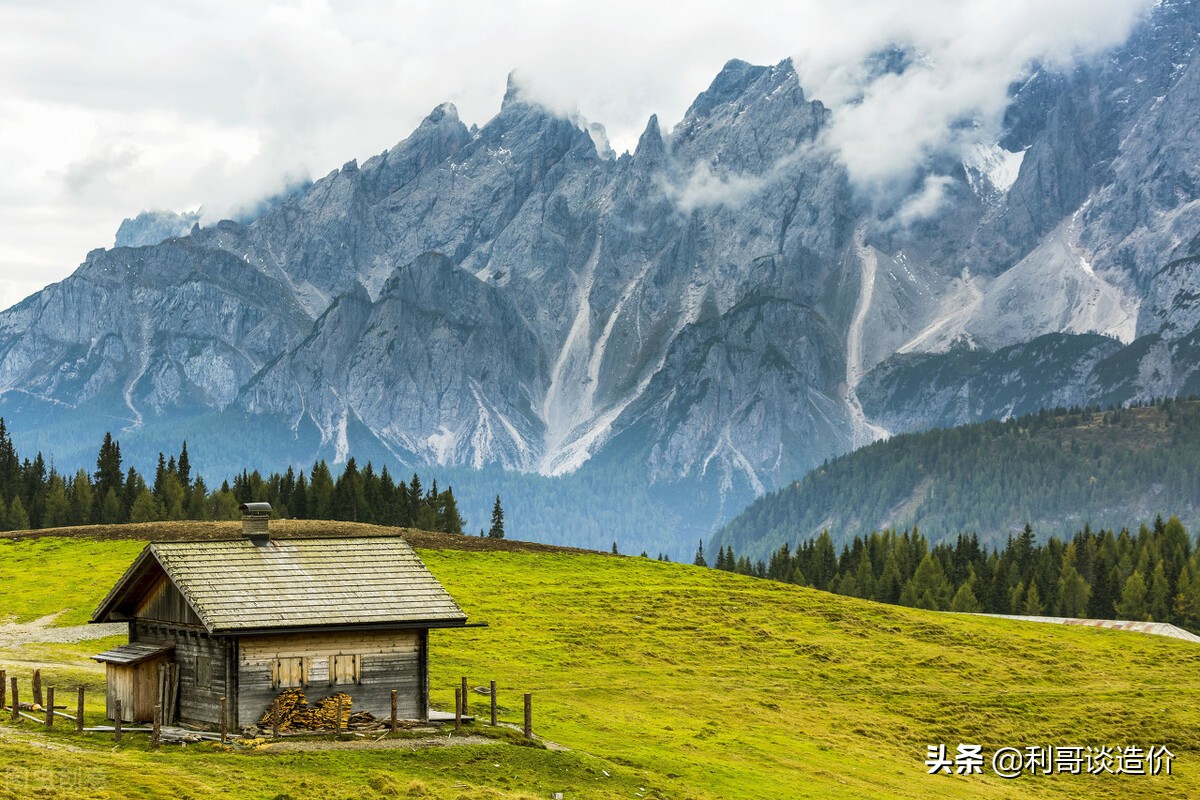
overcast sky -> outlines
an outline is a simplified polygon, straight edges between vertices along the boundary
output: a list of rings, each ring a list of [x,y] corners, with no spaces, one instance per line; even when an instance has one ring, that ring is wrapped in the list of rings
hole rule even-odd
[[[306,2],[261,3],[175,0],[169,3],[5,0],[0,10],[0,308],[68,275],[93,247],[110,247],[119,221],[144,209],[203,210],[211,222],[282,187],[290,176],[319,177],[354,157],[361,161],[403,139],[436,104],[451,100],[465,122],[483,124],[498,111],[508,71],[515,70],[528,95],[561,112],[575,111],[606,126],[615,150],[631,149],[651,112],[669,129],[730,57],[766,64],[794,56],[806,92],[836,108],[831,140],[861,186],[901,185],[926,158],[959,144],[953,123],[966,117],[980,120],[982,137],[992,134],[1005,105],[1005,87],[1036,59],[1064,66],[1118,44],[1151,4],[1150,0],[731,0],[564,2],[541,0]],[[925,55],[919,70],[864,86],[861,59],[892,41],[915,48]]]

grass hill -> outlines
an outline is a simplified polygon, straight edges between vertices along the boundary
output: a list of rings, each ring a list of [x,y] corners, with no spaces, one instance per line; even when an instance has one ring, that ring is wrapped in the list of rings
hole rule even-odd
[[[897,436],[834,459],[790,485],[757,500],[715,534],[710,551],[731,544],[737,554],[763,560],[783,544],[807,540],[827,529],[838,546],[873,530],[917,526],[934,542],[965,532],[975,532],[985,545],[1002,545],[1010,533],[1018,533],[1028,521],[1040,535],[1068,535],[1090,523],[1093,528],[1122,526],[1152,520],[1156,514],[1177,516],[1192,530],[1200,520],[1200,401],[1188,400],[1117,410],[1054,410],[1001,422],[995,421]]]
[[[1200,796],[1200,645],[1134,633],[1051,626],[894,607],[722,572],[641,558],[402,531],[471,617],[491,627],[432,634],[431,681],[434,702],[450,708],[460,674],[477,684],[498,680],[503,718],[519,721],[521,691],[534,692],[536,730],[566,750],[481,743],[411,750],[341,747],[315,752],[289,752],[270,744],[246,753],[204,745],[148,751],[143,737],[129,737],[115,748],[110,738],[0,721],[0,796],[234,798],[530,797],[603,798],[1180,798]],[[222,535],[235,530],[212,523],[162,523],[138,528],[83,528],[0,540],[0,616],[23,624],[62,611],[54,625],[78,625],[149,538]],[[1172,776],[1040,776],[1008,781],[993,775],[929,776],[924,765],[927,745],[978,743],[988,752],[1005,745],[1167,745],[1176,757]],[[91,718],[102,714],[103,672],[86,657],[114,641],[19,645],[0,625],[0,667],[22,677],[41,664],[45,684],[91,687]],[[313,535],[321,524],[272,523],[280,535]],[[387,533],[387,529],[339,523],[338,532]]]

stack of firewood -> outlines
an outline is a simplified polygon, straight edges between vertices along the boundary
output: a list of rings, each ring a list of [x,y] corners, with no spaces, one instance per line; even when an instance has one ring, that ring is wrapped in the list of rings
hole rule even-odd
[[[279,715],[278,728],[279,732],[329,731],[334,729],[338,718],[338,703],[341,702],[341,730],[349,730],[352,726],[358,730],[368,724],[377,724],[374,717],[367,712],[352,712],[352,698],[342,691],[319,700],[311,706],[301,689],[288,689],[278,695],[273,706],[266,709],[258,721],[258,727],[263,730],[271,730],[275,721],[272,716],[276,709]]]

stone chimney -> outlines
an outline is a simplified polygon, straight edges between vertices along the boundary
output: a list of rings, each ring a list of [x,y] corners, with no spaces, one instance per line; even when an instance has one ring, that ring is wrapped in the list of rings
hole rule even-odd
[[[240,504],[240,509],[242,513],[243,534],[248,539],[256,543],[264,543],[270,541],[269,521],[271,513],[271,505],[266,502],[252,502]]]

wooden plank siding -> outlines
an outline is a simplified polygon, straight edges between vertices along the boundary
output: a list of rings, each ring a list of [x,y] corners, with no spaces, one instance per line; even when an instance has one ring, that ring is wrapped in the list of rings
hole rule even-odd
[[[202,622],[189,605],[183,595],[168,577],[164,574],[138,602],[132,616],[139,620],[155,620],[183,625],[202,627]]]
[[[178,719],[189,723],[212,725],[219,724],[220,700],[228,693],[226,661],[229,657],[229,647],[225,637],[211,637],[204,629],[162,624],[139,619],[134,625],[133,641],[172,643],[175,648],[172,660],[179,665]]]
[[[120,701],[123,721],[128,722],[144,722],[152,720],[157,699],[158,667],[168,659],[164,656],[132,665],[106,664],[106,706],[107,716],[110,720],[115,719],[116,701]]]
[[[340,691],[350,694],[355,711],[366,710],[382,719],[390,715],[392,689],[398,691],[398,713],[402,719],[425,719],[427,711],[425,630],[396,630],[392,631],[349,631],[243,637],[238,640],[237,717],[241,725],[253,724],[271,704],[276,695],[299,676],[293,659],[304,659],[303,675],[307,684],[301,687],[311,702]],[[343,678],[357,669],[358,680],[349,682],[336,681],[340,664]]]

